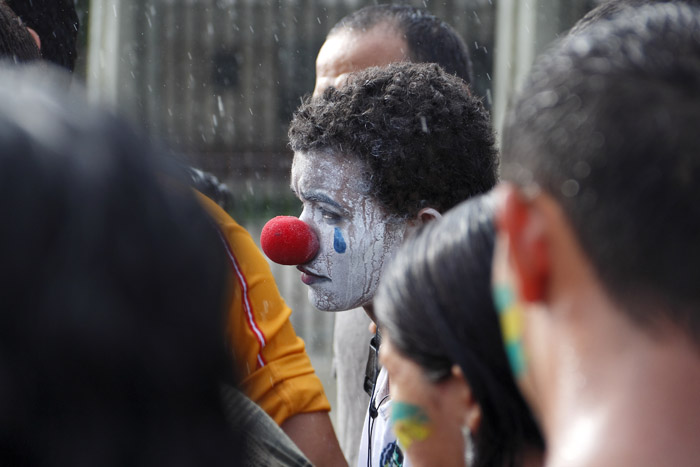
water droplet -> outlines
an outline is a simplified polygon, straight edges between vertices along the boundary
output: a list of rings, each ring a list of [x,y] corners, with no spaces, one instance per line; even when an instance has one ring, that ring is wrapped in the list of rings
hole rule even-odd
[[[590,174],[591,170],[589,164],[584,161],[578,161],[573,168],[573,173],[576,178],[580,180],[586,178]]]
[[[225,116],[225,113],[223,101],[221,95],[217,96],[217,101],[219,112],[219,113],[222,117]]]
[[[564,182],[561,186],[561,191],[564,196],[570,198],[575,197],[578,193],[580,188],[579,184],[576,180],[570,179]]]

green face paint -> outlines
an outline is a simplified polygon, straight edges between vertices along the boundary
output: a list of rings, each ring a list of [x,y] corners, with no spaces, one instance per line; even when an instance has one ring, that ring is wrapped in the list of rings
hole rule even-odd
[[[522,313],[515,299],[515,295],[509,285],[501,284],[496,284],[493,288],[493,295],[494,303],[498,311],[502,334],[505,348],[511,367],[512,372],[516,378],[521,378],[524,374],[526,370],[526,360],[523,345],[522,333],[523,335]]]
[[[391,411],[391,420],[395,434],[400,445],[407,451],[415,441],[422,441],[428,438],[432,432],[431,421],[421,407],[408,403],[397,401],[393,401]]]

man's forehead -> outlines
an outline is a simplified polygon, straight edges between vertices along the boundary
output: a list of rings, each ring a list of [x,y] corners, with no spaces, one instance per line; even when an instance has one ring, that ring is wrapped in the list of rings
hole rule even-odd
[[[345,74],[375,66],[384,66],[395,62],[409,60],[408,46],[404,37],[393,26],[383,23],[374,26],[367,31],[342,29],[328,37],[321,49],[317,58],[316,66],[317,84],[316,94],[322,92],[318,85],[319,80],[325,80],[329,85],[333,85],[335,78]]]
[[[298,151],[294,153],[292,164],[292,172],[298,176],[311,174],[315,176],[320,176],[325,177],[342,175],[357,176],[364,170],[364,163],[357,157],[340,155],[330,150],[329,150],[323,151]]]
[[[369,189],[365,174],[365,164],[359,159],[355,157],[347,157],[329,152],[299,152],[295,153],[292,166],[292,178],[291,182],[293,190],[302,190],[314,187],[323,187],[349,193],[355,193],[362,195],[368,193]]]

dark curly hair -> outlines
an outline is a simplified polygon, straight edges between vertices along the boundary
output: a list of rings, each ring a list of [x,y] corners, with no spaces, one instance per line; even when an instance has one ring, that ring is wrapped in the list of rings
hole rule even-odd
[[[479,99],[471,96],[464,81],[447,73],[434,64],[396,63],[383,68],[374,67],[353,74],[342,89],[329,88],[320,96],[306,99],[295,113],[289,130],[290,146],[296,152],[327,152],[329,157],[356,157],[366,164],[367,176],[371,185],[370,192],[391,214],[413,217],[422,207],[432,207],[441,212],[474,195],[488,191],[496,183],[498,162],[488,115]]]
[[[4,2],[0,1],[0,59],[17,62],[29,62],[33,60],[39,60],[41,56],[39,49],[28,31],[14,12]]]
[[[74,0],[4,0],[6,4],[18,15],[27,26],[35,30],[41,39],[41,57],[73,72],[77,55],[77,43],[80,24],[75,7]]]

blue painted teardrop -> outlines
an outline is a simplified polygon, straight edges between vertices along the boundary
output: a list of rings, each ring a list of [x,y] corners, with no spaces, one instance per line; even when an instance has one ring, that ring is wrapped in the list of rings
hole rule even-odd
[[[345,253],[347,245],[345,241],[339,228],[336,227],[334,231],[334,248],[336,252],[341,254]]]

